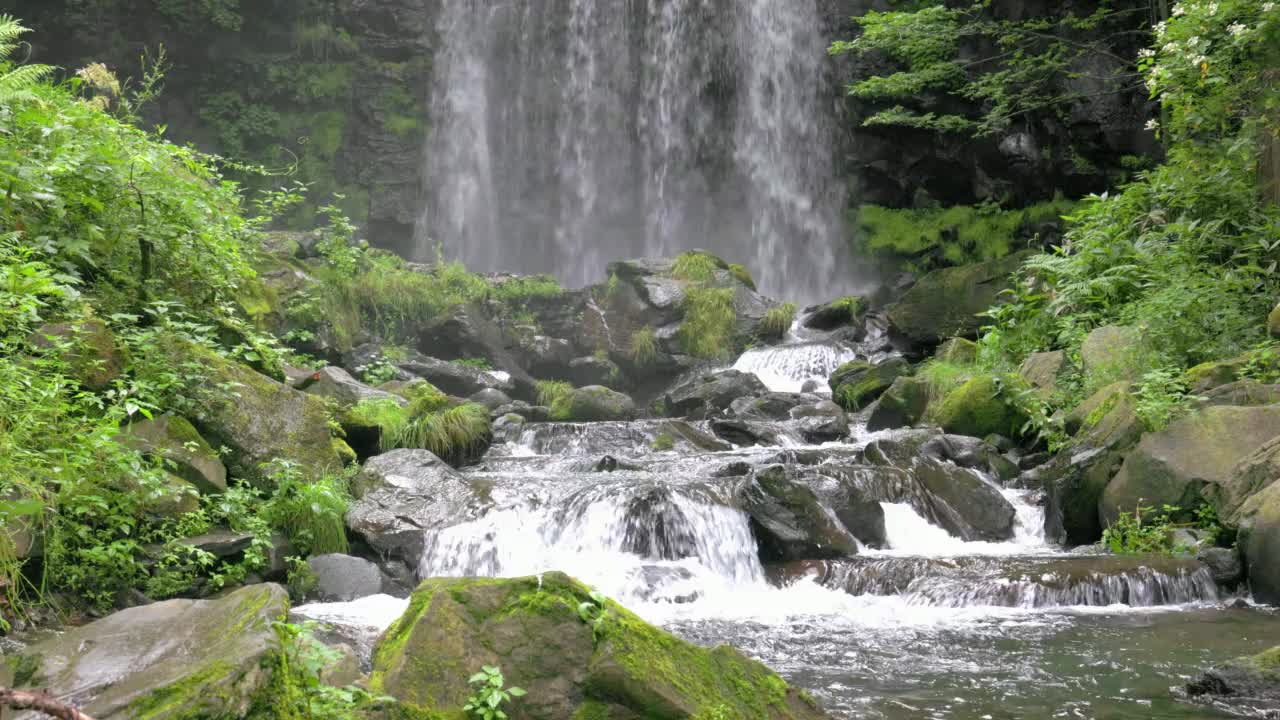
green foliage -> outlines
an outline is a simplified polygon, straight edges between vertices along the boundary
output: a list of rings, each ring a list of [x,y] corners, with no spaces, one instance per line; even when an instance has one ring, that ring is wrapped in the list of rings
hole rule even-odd
[[[735,263],[728,266],[728,271],[734,278],[753,291],[757,289],[755,282],[749,270],[744,265]]]
[[[561,296],[565,292],[558,280],[553,277],[545,275],[514,277],[497,282],[492,286],[491,297],[510,306],[514,307],[526,301],[534,299],[553,299]]]
[[[1140,87],[1133,69],[1137,59],[1117,57],[1111,50],[1123,36],[1133,33],[1148,15],[1103,4],[1091,14],[1081,16],[1070,10],[1012,20],[998,17],[987,2],[957,5],[928,0],[890,11],[870,11],[854,19],[862,31],[858,39],[834,42],[829,51],[834,55],[847,53],[888,57],[896,70],[861,78],[849,85],[849,94],[867,103],[894,104],[866,118],[865,125],[892,125],[937,131],[987,135],[1003,131],[1023,116],[1050,111],[1066,114],[1072,105],[1095,94],[1132,92]],[[1097,67],[1096,58],[1106,58],[1114,64],[1103,72],[1082,69]],[[940,114],[934,110],[938,106],[949,108]],[[942,97],[950,102],[929,102]],[[1088,83],[1071,81],[1088,78]]]
[[[1183,373],[1165,368],[1157,368],[1144,374],[1133,395],[1135,400],[1135,413],[1148,431],[1158,431],[1164,429],[1171,420],[1186,409],[1186,386]]]
[[[714,281],[716,271],[723,267],[722,261],[706,252],[698,251],[690,251],[681,254],[675,259],[671,273],[673,278],[687,282],[705,284]]]
[[[464,358],[451,361],[454,364],[469,367],[480,370],[485,371],[493,370],[492,362],[485,358]]]
[[[1063,199],[1030,206],[1019,210],[1005,210],[994,204],[916,210],[887,208],[866,204],[858,210],[855,222],[865,249],[876,256],[901,262],[920,272],[939,267],[998,259],[1023,248],[1033,238],[1035,229],[1045,222],[1055,222],[1072,211],[1077,204]]]
[[[759,327],[759,334],[765,339],[779,339],[786,335],[794,322],[797,310],[794,303],[785,303],[785,304],[772,308],[766,313]]]
[[[592,627],[594,639],[598,642],[609,618],[609,611],[607,607],[607,597],[598,590],[592,590],[589,594],[589,599],[578,604],[577,613],[582,622]]]
[[[670,433],[666,432],[662,432],[655,437],[650,446],[653,451],[662,452],[673,450],[676,444],[674,436]]]
[[[646,367],[651,365],[657,357],[657,351],[656,332],[652,326],[644,326],[633,333],[630,339],[630,357],[637,367]]]
[[[1170,539],[1170,533],[1172,529],[1170,517],[1179,511],[1178,507],[1166,505],[1157,513],[1153,507],[1137,507],[1133,513],[1122,513],[1113,524],[1103,531],[1103,542],[1112,553],[1125,555],[1172,552],[1173,548]]]
[[[389,431],[384,430],[382,441],[384,449],[397,448],[413,448],[429,450],[443,459],[456,461],[473,454],[486,446],[492,434],[490,414],[486,407],[473,403],[468,403],[452,408],[414,415],[404,424]]]
[[[727,288],[692,287],[687,290],[683,304],[685,317],[678,331],[678,338],[683,349],[692,356],[707,359],[722,359],[732,353],[736,322],[736,312],[734,306],[734,290]]]
[[[469,678],[469,684],[478,686],[475,694],[469,697],[463,709],[468,715],[476,720],[505,720],[508,716],[501,706],[515,698],[523,697],[527,692],[517,687],[505,687],[505,680],[500,669],[493,666],[483,666],[480,672],[475,674]]]
[[[298,625],[276,621],[272,627],[281,644],[281,651],[278,658],[279,676],[275,679],[277,696],[272,699],[272,716],[279,719],[334,720],[356,720],[370,716],[367,711],[374,711],[396,703],[392,698],[374,696],[362,688],[354,686],[336,687],[324,681],[324,673],[333,667],[341,657],[340,652],[321,643],[314,637],[317,626],[313,623]]]
[[[346,478],[329,475],[313,478],[307,477],[304,468],[288,461],[278,460],[270,464],[266,475],[277,489],[265,509],[265,517],[272,526],[282,530],[296,549],[304,556],[319,555],[331,553],[346,553],[349,549],[345,527],[345,516],[350,504]]]
[[[538,381],[536,385],[537,389],[537,400],[539,405],[551,407],[568,398],[572,393],[574,389],[571,383],[564,381]]]
[[[9,15],[0,13],[0,105],[34,97],[33,91],[43,81],[52,74],[53,68],[43,65],[23,65],[13,66],[9,59],[20,46],[20,37],[30,31]]]

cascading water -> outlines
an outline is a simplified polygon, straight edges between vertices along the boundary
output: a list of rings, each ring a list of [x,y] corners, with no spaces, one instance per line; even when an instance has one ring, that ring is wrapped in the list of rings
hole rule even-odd
[[[497,4],[466,0],[442,0],[424,171],[427,195],[416,233],[418,253],[430,260],[438,243],[473,269],[552,273],[577,286],[598,280],[606,261],[637,255],[669,255],[699,246],[750,266],[763,292],[807,298],[834,295],[834,255],[841,238],[842,185],[836,179],[830,141],[833,85],[828,81],[816,0],[652,0],[613,4],[589,0],[526,0]]]

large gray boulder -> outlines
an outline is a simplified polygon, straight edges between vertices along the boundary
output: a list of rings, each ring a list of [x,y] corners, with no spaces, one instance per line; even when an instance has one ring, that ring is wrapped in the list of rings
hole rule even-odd
[[[923,457],[917,461],[912,472],[920,484],[930,494],[935,517],[948,532],[967,541],[1005,541],[1013,537],[1016,511],[998,490],[972,471],[953,464]]]
[[[1080,352],[1082,369],[1087,389],[1094,389],[1119,381],[1135,382],[1154,365],[1154,351],[1146,340],[1142,330],[1136,327],[1118,326],[1104,326],[1091,331],[1083,343]]]
[[[353,482],[351,489],[354,500],[346,517],[347,526],[375,549],[415,566],[422,555],[425,531],[470,516],[484,504],[484,490],[427,450],[396,450],[370,459]]]
[[[205,493],[215,493],[225,491],[227,487],[227,470],[220,457],[186,419],[167,414],[133,423],[124,427],[117,438],[123,444],[148,456],[163,460],[170,472]]]
[[[968,337],[976,335],[983,321],[979,316],[1001,301],[1001,293],[1010,287],[1010,278],[1028,255],[1020,252],[1002,259],[933,271],[924,276],[895,304],[887,310],[893,333],[912,349],[930,349],[949,337]]]
[[[397,395],[371,387],[357,380],[344,369],[334,366],[328,366],[315,373],[316,379],[306,389],[307,393],[333,400],[340,409],[348,409],[368,400],[382,400],[389,401],[401,406],[406,406],[408,401]]]
[[[382,573],[374,563],[364,559],[337,553],[311,557],[306,561],[315,579],[315,588],[307,595],[322,602],[348,602],[381,593],[383,586]]]
[[[408,358],[398,363],[397,367],[413,376],[424,379],[445,393],[459,397],[468,397],[483,390],[494,389],[513,396],[518,392],[512,379],[494,371],[483,370],[470,365],[442,360],[415,353]]]
[[[532,400],[536,394],[536,384],[510,350],[506,335],[495,321],[491,319],[480,305],[474,303],[457,306],[432,319],[419,333],[418,348],[424,353],[439,355],[448,360],[456,359],[477,358],[488,360],[495,369],[506,374],[513,386],[513,396],[525,400]],[[466,396],[472,392],[455,394]]]
[[[278,585],[257,585],[240,589],[218,600],[169,600],[121,611],[85,626],[74,628],[30,647],[11,663],[0,663],[0,687],[37,688],[69,701],[97,720],[185,720],[191,718],[238,718],[247,716],[254,702],[277,681],[279,642],[271,624],[285,619],[288,608],[288,594]],[[20,713],[14,720],[35,720],[37,713]]]
[[[813,491],[789,478],[785,466],[777,465],[760,470],[737,490],[738,502],[749,517],[761,559],[766,562],[784,562],[797,560],[838,558],[857,554],[857,545],[850,533],[825,509]]]
[[[663,401],[667,415],[671,417],[685,417],[695,419],[704,419],[722,414],[739,398],[762,396],[769,392],[767,387],[753,374],[730,369],[721,371],[698,374],[680,381],[664,395]]]

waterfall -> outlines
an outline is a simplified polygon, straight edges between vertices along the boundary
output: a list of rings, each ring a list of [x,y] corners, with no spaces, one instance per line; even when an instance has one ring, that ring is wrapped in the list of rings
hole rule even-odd
[[[573,286],[599,281],[606,262],[630,256],[667,255],[699,246],[749,266],[764,292],[808,299],[835,295],[834,256],[842,237],[842,187],[835,177],[831,137],[834,87],[829,81],[816,0],[634,0],[622,4],[589,0],[514,0],[496,5],[475,0],[442,0],[423,171],[427,190],[416,231],[418,259],[433,259],[437,245],[476,271],[552,272]]]

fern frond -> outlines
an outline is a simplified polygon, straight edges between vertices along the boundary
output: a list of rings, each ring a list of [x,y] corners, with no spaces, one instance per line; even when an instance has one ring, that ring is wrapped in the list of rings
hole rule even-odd
[[[30,95],[30,91],[50,76],[53,72],[53,68],[45,65],[26,65],[14,69],[6,73],[0,74],[0,103],[12,102],[22,96]]]
[[[6,61],[8,57],[18,46],[18,38],[31,30],[20,24],[16,18],[7,14],[0,14],[0,62]]]

